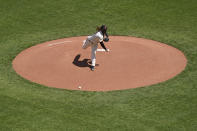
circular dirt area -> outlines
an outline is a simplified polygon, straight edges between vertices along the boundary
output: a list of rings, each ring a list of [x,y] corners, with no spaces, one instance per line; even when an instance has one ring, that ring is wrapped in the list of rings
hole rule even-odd
[[[186,66],[187,61],[186,58],[182,52],[175,48],[156,41],[140,38],[121,36],[110,36],[110,41],[104,45],[111,50],[108,52],[101,51],[101,46],[99,45],[96,57],[97,57],[96,61],[97,65],[95,71],[90,71],[90,62],[91,49],[90,47],[85,50],[81,48],[83,40],[87,39],[86,35],[81,37],[74,37],[55,40],[36,45],[23,51],[18,55],[16,57],[13,62],[13,67],[19,75],[33,82],[52,87],[74,90],[100,91],[119,90],[140,87],[154,84],[165,81],[179,74]]]

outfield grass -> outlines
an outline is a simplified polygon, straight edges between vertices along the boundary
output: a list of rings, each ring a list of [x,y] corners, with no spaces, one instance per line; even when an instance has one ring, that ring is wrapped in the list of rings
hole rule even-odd
[[[40,0],[0,0],[0,130],[34,130],[45,130],[49,131],[60,130],[82,130],[86,131],[101,130],[108,130],[159,131],[196,131],[197,129],[197,41],[197,0],[191,0],[118,0]],[[126,35],[146,38],[162,42],[180,49],[186,55],[188,62],[186,69],[178,76],[166,82],[151,86],[120,91],[102,92],[94,92],[72,91],[45,87],[28,81],[22,78],[16,74],[12,67],[12,61],[16,55],[25,49],[34,45],[42,42],[66,37],[86,35],[92,34],[95,30],[96,26],[104,23],[108,26],[110,35]]]

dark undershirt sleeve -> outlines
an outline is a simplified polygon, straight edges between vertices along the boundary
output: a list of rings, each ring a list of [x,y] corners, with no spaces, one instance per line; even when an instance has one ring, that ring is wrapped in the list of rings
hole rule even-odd
[[[101,45],[103,49],[107,50],[103,42],[100,42],[100,46]]]
[[[108,39],[108,36],[107,31],[105,34]]]

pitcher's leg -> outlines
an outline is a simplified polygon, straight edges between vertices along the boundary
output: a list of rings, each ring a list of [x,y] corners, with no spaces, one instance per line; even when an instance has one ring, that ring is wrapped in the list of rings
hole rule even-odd
[[[94,44],[96,45],[92,45],[92,50],[91,55],[92,65],[93,71],[96,64],[96,52],[98,45],[99,44]]]
[[[83,41],[82,49],[83,48],[84,49],[88,48],[91,44],[91,42],[87,39]]]

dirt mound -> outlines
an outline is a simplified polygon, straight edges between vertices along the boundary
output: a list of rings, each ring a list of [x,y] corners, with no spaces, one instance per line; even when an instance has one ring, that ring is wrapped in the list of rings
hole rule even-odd
[[[69,89],[74,90],[100,91],[119,90],[140,87],[154,84],[165,81],[177,75],[185,68],[187,61],[183,53],[175,48],[159,42],[140,38],[120,36],[110,36],[110,42],[105,44],[110,50],[110,52],[104,52],[101,50],[97,52],[97,64],[96,69],[93,73],[89,68],[90,62],[90,48],[85,50],[81,49],[82,41],[87,38],[85,36],[81,37],[74,37],[61,39],[47,42],[34,46],[23,51],[18,55],[16,57],[13,62],[13,67],[19,75],[33,82],[52,87]]]

